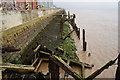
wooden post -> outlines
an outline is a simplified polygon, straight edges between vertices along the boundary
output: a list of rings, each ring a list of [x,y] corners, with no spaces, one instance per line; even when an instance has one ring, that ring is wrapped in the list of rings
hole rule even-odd
[[[73,21],[75,24],[75,20],[76,16],[77,15],[73,14]]]
[[[70,12],[68,10],[68,20],[70,20]]]
[[[66,63],[60,58],[54,55],[55,56],[51,56],[50,58],[51,60],[52,61],[59,66],[66,72],[70,75],[76,80],[83,80],[83,78],[75,72],[72,70],[72,68],[68,65],[66,64],[68,63]],[[56,71],[55,70],[56,73],[53,74],[55,75],[54,78],[57,74],[56,75],[57,71]],[[51,70],[53,71],[52,68]],[[53,80],[52,78],[51,80]],[[56,80],[57,80],[57,79],[56,78]]]
[[[78,28],[78,37],[80,40],[80,28]]]
[[[83,29],[83,51],[86,51],[86,48],[87,42],[85,42],[85,29]]]
[[[85,68],[84,64],[82,64],[81,69],[81,75],[84,79],[85,77]]]
[[[75,26],[75,17],[76,17],[74,13],[73,16],[71,20],[71,25],[74,26]]]
[[[78,26],[77,28],[76,24],[74,24],[74,27],[73,27],[76,33],[78,32]]]
[[[50,80],[59,80],[59,66],[54,63],[50,58],[49,61],[49,71],[51,75],[50,74],[51,78]]]
[[[115,80],[120,80],[120,55],[119,53],[118,60],[118,64],[117,62],[118,66],[116,72],[116,76]]]

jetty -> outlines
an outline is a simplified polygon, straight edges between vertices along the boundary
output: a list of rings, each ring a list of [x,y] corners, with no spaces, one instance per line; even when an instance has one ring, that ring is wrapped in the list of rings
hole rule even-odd
[[[120,55],[115,58],[115,59],[111,60],[93,73],[88,76],[85,76],[86,72],[86,69],[91,70],[94,66],[93,64],[85,63],[81,61],[78,57],[77,52],[76,54],[77,49],[75,45],[74,34],[82,43],[83,44],[82,49],[84,52],[87,51],[87,44],[90,44],[86,42],[86,31],[85,29],[81,30],[82,29],[78,28],[76,23],[75,22],[76,15],[74,14],[70,14],[70,12],[66,13],[67,12],[63,9],[50,9],[51,12],[42,16],[39,16],[36,13],[33,14],[33,11],[24,11],[18,12],[18,13],[22,19],[22,24],[14,26],[15,27],[5,28],[2,33],[1,31],[2,39],[1,38],[2,49],[1,47],[2,53],[3,61],[0,65],[0,69],[2,70],[2,78],[11,80],[15,78],[19,80],[29,79],[33,79],[52,80],[68,79],[72,78],[76,80],[92,80],[102,73],[105,69],[109,69],[109,67],[113,65],[117,62],[118,68],[117,66],[116,75],[116,80],[119,80],[120,64]],[[24,18],[25,14],[32,14],[37,16],[39,17],[35,17],[35,18],[31,16],[27,18]],[[3,14],[10,14],[10,12],[3,12]],[[83,36],[83,39],[79,38],[81,37],[79,36]],[[82,35],[80,33],[82,30]],[[38,12],[40,11],[35,11]]]

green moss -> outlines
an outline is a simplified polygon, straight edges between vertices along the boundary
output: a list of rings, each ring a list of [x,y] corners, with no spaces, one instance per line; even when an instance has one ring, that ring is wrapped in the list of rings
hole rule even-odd
[[[74,61],[78,60],[78,58],[76,54],[76,47],[74,43],[74,38],[73,40],[71,36],[65,40],[61,45],[60,43],[60,47],[63,48],[64,52],[63,55],[59,55],[62,57],[68,60],[73,60]],[[69,24],[67,23],[65,23],[64,26],[63,35],[63,39],[70,31]]]
[[[16,60],[15,58],[10,57],[2,60],[4,61],[2,62],[8,63],[21,64],[21,61],[20,60]]]

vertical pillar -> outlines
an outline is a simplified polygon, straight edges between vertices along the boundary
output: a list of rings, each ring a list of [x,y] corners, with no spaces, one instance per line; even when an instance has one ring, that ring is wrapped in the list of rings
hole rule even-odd
[[[80,40],[80,28],[78,28],[78,37]]]
[[[49,68],[50,76],[51,80],[59,80],[59,66],[54,63],[54,62],[49,59]]]
[[[77,15],[73,14],[73,21],[75,24],[75,20],[76,16]]]
[[[70,20],[70,12],[68,10],[68,20]]]
[[[85,40],[85,29],[83,29],[83,51],[86,51],[86,47],[87,43]]]

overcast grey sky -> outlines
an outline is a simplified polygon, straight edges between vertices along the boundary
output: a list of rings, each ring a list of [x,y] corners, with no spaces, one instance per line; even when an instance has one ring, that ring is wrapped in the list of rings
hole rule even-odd
[[[118,2],[120,0],[52,0],[55,2]]]
[[[81,11],[81,9],[85,10],[85,9],[89,10],[93,9],[91,10],[117,10],[118,6],[118,1],[116,0],[103,0],[105,1],[101,0],[88,0],[90,1],[84,0],[85,1],[81,0],[54,0],[54,5],[60,8],[69,9],[80,9]]]

